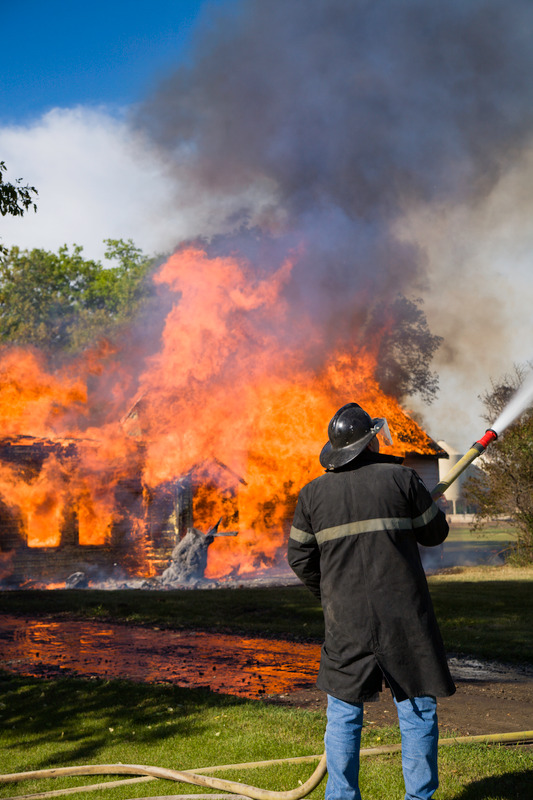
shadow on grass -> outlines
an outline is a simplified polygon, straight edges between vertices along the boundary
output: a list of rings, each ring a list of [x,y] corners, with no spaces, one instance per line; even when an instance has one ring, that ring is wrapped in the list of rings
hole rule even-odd
[[[430,581],[430,591],[447,652],[464,653],[483,658],[519,663],[533,663],[533,617],[531,613],[531,585],[529,581],[440,581]]]
[[[117,590],[113,591],[56,589],[52,590],[24,590],[0,591],[0,604],[4,614],[41,616],[45,614],[61,617],[115,621],[131,624],[152,625],[174,629],[218,630],[294,639],[323,638],[323,618],[320,606],[310,592],[302,586],[296,585],[291,587],[227,589],[223,588],[212,591],[171,590],[166,592],[138,590]]]
[[[454,796],[454,800],[485,800],[493,797],[499,800],[529,800],[533,795],[533,770],[513,772],[498,776],[491,776],[471,783],[458,795]]]
[[[175,686],[149,686],[120,681],[83,680],[67,678],[56,680],[21,678],[0,672],[0,683],[2,726],[5,732],[11,731],[12,746],[7,740],[5,747],[17,749],[22,741],[34,750],[45,747],[46,753],[41,764],[33,764],[34,769],[97,760],[100,752],[112,742],[114,746],[130,745],[133,740],[138,744],[155,744],[176,736],[185,737],[202,733],[207,726],[202,721],[202,715],[207,709],[224,708],[244,703],[240,699],[203,690],[182,689]]]

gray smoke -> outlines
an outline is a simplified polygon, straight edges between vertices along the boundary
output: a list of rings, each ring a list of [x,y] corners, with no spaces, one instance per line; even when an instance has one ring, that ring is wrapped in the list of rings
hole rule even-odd
[[[367,308],[382,300],[393,302],[399,293],[416,298],[433,289],[431,257],[415,238],[399,234],[400,221],[422,209],[449,208],[459,204],[472,209],[484,201],[504,174],[530,146],[533,127],[532,39],[533,5],[529,0],[449,0],[439,3],[422,0],[247,0],[207,9],[188,62],[166,78],[138,111],[136,121],[162,149],[180,181],[186,184],[188,200],[213,206],[222,235],[211,239],[211,247],[220,251],[237,249],[259,264],[277,266],[282,255],[303,244],[288,293],[296,313],[304,307],[324,329],[324,344],[365,330]],[[453,358],[457,343],[447,350],[447,358]]]

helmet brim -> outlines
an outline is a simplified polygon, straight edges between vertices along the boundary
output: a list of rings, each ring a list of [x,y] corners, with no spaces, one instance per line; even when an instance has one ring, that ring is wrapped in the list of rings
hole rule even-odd
[[[376,418],[372,420],[372,429],[360,439],[355,442],[340,448],[334,448],[329,440],[324,446],[319,457],[321,465],[327,470],[333,470],[345,465],[354,459],[366,448],[369,443],[377,434],[386,423],[385,418]]]

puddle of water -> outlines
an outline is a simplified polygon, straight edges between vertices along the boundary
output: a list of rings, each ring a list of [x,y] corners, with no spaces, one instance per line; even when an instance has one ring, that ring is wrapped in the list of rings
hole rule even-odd
[[[86,621],[51,621],[3,616],[0,620],[0,667],[9,672],[40,677],[73,674],[85,677],[121,678],[142,682],[170,682],[186,688],[209,687],[212,691],[251,698],[287,693],[314,686],[320,659],[320,645],[240,636],[230,634],[164,630]],[[471,658],[453,657],[449,661],[452,674],[456,680],[502,681],[531,679],[531,675],[498,664],[482,662]]]
[[[104,678],[122,678],[145,682],[167,681],[188,688],[207,686],[213,691],[254,698],[270,694],[279,694],[314,685],[320,656],[320,645],[235,636],[229,634],[180,631],[166,631],[94,622],[61,621],[53,622],[4,616],[0,618],[0,666],[7,671],[36,676],[74,673],[81,676],[96,676]]]

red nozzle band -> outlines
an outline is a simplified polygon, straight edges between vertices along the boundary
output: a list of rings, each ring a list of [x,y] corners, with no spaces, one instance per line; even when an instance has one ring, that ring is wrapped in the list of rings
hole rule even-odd
[[[493,429],[488,429],[484,435],[477,443],[478,444],[485,448],[493,441],[497,438],[497,434]]]

